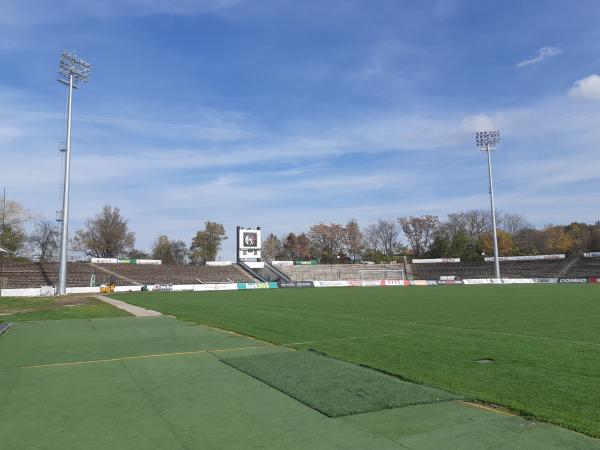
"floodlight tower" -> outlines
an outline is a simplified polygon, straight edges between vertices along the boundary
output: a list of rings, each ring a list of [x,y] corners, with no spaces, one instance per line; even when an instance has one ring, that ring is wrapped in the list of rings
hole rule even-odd
[[[500,130],[488,130],[476,132],[476,141],[477,145],[481,151],[486,151],[488,159],[488,167],[489,189],[491,209],[493,240],[494,250],[495,278],[500,280],[500,274],[498,248],[496,217],[494,197],[493,184],[492,170],[491,151],[496,149],[496,145],[500,142]]]
[[[57,295],[63,295],[66,293],[68,230],[69,202],[70,165],[71,147],[72,113],[72,100],[73,90],[78,88],[82,84],[87,83],[91,69],[91,65],[73,53],[63,51],[58,70],[58,81],[67,86],[68,90],[66,126],[66,142],[64,168],[63,201],[62,214],[59,275]]]

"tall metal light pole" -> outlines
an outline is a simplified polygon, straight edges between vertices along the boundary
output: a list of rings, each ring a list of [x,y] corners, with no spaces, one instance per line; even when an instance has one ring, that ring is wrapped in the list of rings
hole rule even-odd
[[[481,151],[486,151],[488,159],[488,167],[489,189],[491,209],[493,240],[494,250],[495,278],[500,280],[500,273],[498,247],[496,217],[493,186],[491,151],[496,149],[496,145],[500,142],[500,130],[488,130],[484,131],[476,132],[476,142]]]
[[[71,147],[72,111],[72,100],[73,90],[78,88],[81,83],[87,83],[91,69],[91,65],[73,53],[63,51],[60,62],[58,72],[58,81],[68,87],[68,92],[66,126],[66,149],[64,171],[63,198],[60,253],[59,276],[57,294],[63,296],[66,292],[67,266],[69,200],[70,165]]]

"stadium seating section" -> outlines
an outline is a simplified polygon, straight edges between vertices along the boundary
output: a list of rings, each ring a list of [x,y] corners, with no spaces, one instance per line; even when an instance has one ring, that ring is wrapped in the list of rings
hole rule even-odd
[[[89,287],[94,273],[97,285],[108,283],[112,279],[118,285],[190,284],[232,282],[251,282],[255,281],[236,265],[220,266],[105,264],[95,264],[80,262],[68,263],[67,287]],[[397,279],[403,279],[402,269],[408,278],[436,280],[443,276],[454,276],[458,279],[477,278],[490,278],[494,276],[494,264],[490,262],[460,262],[462,263],[412,264],[406,269],[404,264],[364,265],[359,264],[349,265],[279,266],[293,281],[314,281]],[[501,263],[502,276],[506,278],[528,278],[579,277],[600,276],[600,258],[582,258],[574,260],[509,261]],[[55,262],[36,263],[31,262],[4,262],[0,270],[0,288],[27,288],[45,286],[56,286],[60,266]]]
[[[286,266],[278,266],[285,273],[294,281],[312,281],[317,280],[324,281],[347,280],[354,280],[398,279],[402,279],[402,273],[398,270],[405,270],[404,264],[369,265],[355,264],[341,264],[337,265],[308,265]]]
[[[412,275],[414,279],[428,279],[433,280],[440,279],[441,276],[455,276],[459,279],[478,278],[490,278],[494,277],[494,262],[461,262],[459,263],[417,264],[412,264]],[[501,276],[505,278],[547,278],[558,277],[561,271],[568,264],[567,260],[536,260],[532,261],[500,261]]]
[[[600,277],[600,257],[596,257],[592,258],[580,258],[574,265],[570,267],[566,274],[566,277],[584,277],[593,276]]]
[[[105,284],[112,278],[117,285],[150,284],[191,284],[225,282],[249,282],[254,281],[236,266],[177,266],[161,265],[157,266],[121,264],[108,264],[96,265],[80,262],[69,262],[67,273],[67,287],[82,287],[89,286],[94,273],[96,277],[96,285]],[[24,262],[4,262],[2,266],[0,276],[0,286],[4,288],[28,288],[44,286],[56,286],[59,272],[59,264],[55,262],[38,263]]]

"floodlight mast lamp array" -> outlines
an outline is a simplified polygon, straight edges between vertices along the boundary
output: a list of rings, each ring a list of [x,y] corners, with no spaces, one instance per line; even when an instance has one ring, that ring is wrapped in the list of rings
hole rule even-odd
[[[67,263],[68,231],[69,205],[71,140],[72,122],[72,102],[73,90],[77,88],[82,84],[87,83],[91,69],[91,65],[73,53],[63,51],[59,65],[58,74],[58,81],[67,86],[68,90],[66,126],[66,142],[64,166],[63,200],[61,224],[61,234],[59,276],[58,284],[57,295],[66,295]]]
[[[476,132],[476,142],[481,151],[486,151],[488,159],[488,167],[489,189],[491,209],[494,253],[495,275],[495,279],[500,279],[500,273],[498,247],[496,215],[493,186],[491,151],[496,149],[496,145],[500,142],[500,130],[490,130],[488,131],[484,131]]]

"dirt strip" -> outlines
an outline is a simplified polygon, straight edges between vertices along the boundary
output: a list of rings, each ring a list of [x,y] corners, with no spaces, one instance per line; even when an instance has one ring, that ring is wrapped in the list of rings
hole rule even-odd
[[[105,302],[125,311],[126,311],[137,317],[142,317],[161,316],[162,313],[152,310],[147,309],[129,304],[122,301],[117,300],[101,295],[96,295],[95,298]]]

